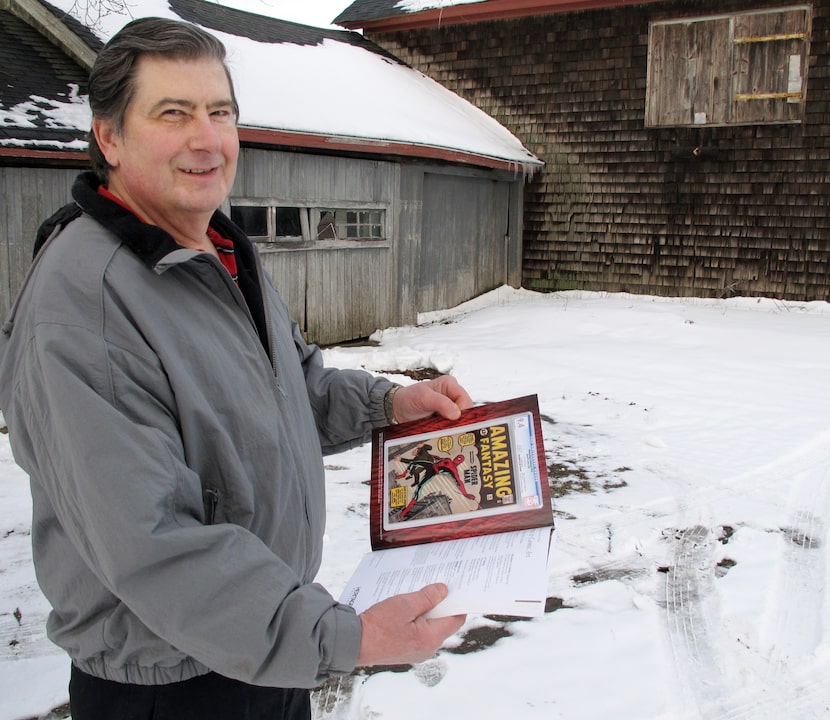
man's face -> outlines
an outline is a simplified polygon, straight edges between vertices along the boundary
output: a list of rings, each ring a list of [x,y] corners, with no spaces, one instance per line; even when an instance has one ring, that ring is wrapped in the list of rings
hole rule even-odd
[[[223,65],[217,60],[175,60],[146,56],[139,60],[136,72],[136,92],[126,111],[122,131],[117,134],[107,120],[93,120],[100,147],[110,165],[109,189],[134,209],[143,219],[167,230],[176,237],[189,236],[193,228],[206,227],[211,215],[229,193],[235,176],[239,147],[231,90]]]

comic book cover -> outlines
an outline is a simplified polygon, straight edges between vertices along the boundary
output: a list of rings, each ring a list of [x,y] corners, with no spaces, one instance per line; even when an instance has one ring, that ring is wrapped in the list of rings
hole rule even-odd
[[[376,432],[373,438],[373,491],[370,515],[374,547],[432,541],[441,537],[450,538],[553,524],[536,397],[529,397],[481,406],[468,411],[455,423],[439,420],[388,427]]]

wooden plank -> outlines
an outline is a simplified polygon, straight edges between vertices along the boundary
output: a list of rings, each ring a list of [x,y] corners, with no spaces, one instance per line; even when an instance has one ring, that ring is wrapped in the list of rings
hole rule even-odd
[[[802,92],[773,92],[771,93],[739,94],[735,95],[735,101],[740,102],[758,100],[772,100],[779,99],[802,98]]]
[[[796,33],[769,35],[750,37],[737,37],[733,40],[734,44],[752,43],[759,42],[770,42],[786,40],[801,40],[803,41],[808,39],[806,33]]]
[[[307,330],[305,299],[306,287],[306,253],[300,252],[277,251],[258,246],[264,269],[269,275],[278,291],[288,306],[291,315],[303,331]]]

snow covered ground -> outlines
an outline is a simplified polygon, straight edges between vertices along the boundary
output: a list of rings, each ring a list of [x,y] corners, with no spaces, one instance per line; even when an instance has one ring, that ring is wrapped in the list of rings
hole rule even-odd
[[[425,315],[418,327],[388,329],[376,334],[377,345],[326,349],[328,365],[366,368],[409,383],[400,371],[429,367],[458,376],[478,403],[538,393],[559,535],[549,578],[549,612],[539,620],[474,617],[435,659],[405,671],[362,674],[328,683],[314,695],[319,720],[405,720],[428,717],[597,720],[802,720],[830,717],[830,596],[826,593],[830,491],[830,305],[757,299],[701,300],[574,292],[544,295],[503,288],[453,310]],[[0,720],[36,717],[67,701],[68,662],[43,636],[46,606],[36,586],[29,556],[29,500],[25,476],[14,466],[4,436],[0,443]],[[319,579],[337,595],[368,546],[367,513],[368,448],[328,457],[329,509],[326,553]]]

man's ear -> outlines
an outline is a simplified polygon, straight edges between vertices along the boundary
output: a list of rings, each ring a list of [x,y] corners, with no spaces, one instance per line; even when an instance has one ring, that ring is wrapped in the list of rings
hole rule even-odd
[[[110,167],[118,167],[118,162],[119,135],[115,132],[113,124],[109,119],[93,118],[91,128],[100,149],[103,155]]]

